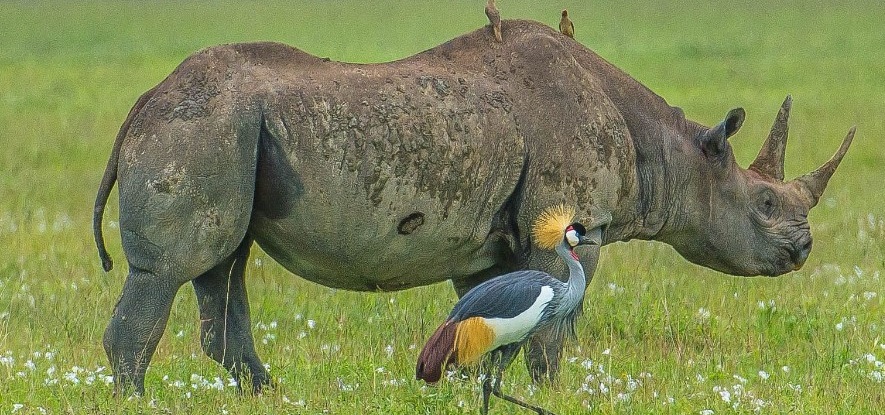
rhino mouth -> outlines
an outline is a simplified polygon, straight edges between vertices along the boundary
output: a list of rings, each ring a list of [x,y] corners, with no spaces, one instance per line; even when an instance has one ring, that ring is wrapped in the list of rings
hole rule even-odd
[[[806,236],[794,241],[787,242],[786,244],[779,246],[773,250],[775,256],[770,262],[771,268],[763,271],[759,274],[773,277],[778,276],[801,269],[808,257],[812,247],[812,240],[810,236]]]
[[[793,271],[798,270],[803,266],[810,253],[812,246],[812,241],[809,237],[804,243],[796,244],[791,252],[791,259],[794,265]]]

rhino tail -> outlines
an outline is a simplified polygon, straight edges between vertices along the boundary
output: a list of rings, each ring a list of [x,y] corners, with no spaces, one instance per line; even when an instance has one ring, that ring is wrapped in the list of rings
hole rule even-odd
[[[103,268],[107,272],[113,268],[113,262],[107,251],[103,238],[102,223],[104,211],[111,191],[117,179],[118,163],[120,150],[124,139],[134,118],[154,94],[159,85],[142,94],[130,111],[116,136],[112,151],[108,161],[99,187],[94,206],[93,219],[93,231],[95,240],[99,253]]]

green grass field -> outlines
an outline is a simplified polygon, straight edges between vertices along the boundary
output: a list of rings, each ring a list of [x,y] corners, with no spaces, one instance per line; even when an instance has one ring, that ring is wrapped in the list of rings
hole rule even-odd
[[[200,351],[198,317],[193,291],[186,286],[178,295],[166,333],[147,375],[147,395],[137,399],[114,399],[101,337],[127,273],[115,224],[116,192],[106,215],[108,245],[119,267],[103,273],[91,236],[91,205],[115,135],[136,97],[165,77],[188,54],[212,44],[256,40],[277,40],[338,61],[375,62],[406,57],[485,24],[482,1],[313,1],[273,2],[0,2],[0,311],[0,413],[397,413],[478,413],[477,383],[461,379],[430,388],[412,378],[419,348],[457,299],[447,283],[395,293],[370,294],[335,291],[291,276],[256,247],[247,272],[257,350],[281,385],[263,397],[241,397],[229,383],[227,373]],[[885,405],[885,199],[885,7],[878,1],[779,2],[775,5],[727,1],[696,5],[686,2],[543,2],[499,0],[503,17],[536,19],[555,27],[560,8],[569,7],[580,40],[703,124],[717,123],[731,107],[743,106],[749,114],[741,132],[731,140],[741,164],[752,161],[785,95],[792,94],[794,101],[786,170],[790,177],[809,171],[829,158],[851,125],[859,127],[854,145],[811,218],[815,248],[803,270],[775,279],[730,277],[690,264],[664,244],[637,242],[605,246],[598,272],[589,286],[577,344],[568,345],[559,383],[549,387],[533,388],[520,357],[505,377],[504,389],[558,413],[879,413]],[[492,413],[510,413],[515,409],[493,400]]]

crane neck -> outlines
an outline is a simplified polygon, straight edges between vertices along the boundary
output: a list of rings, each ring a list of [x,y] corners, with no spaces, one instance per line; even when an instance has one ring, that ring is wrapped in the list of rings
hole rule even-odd
[[[571,310],[579,306],[583,299],[586,287],[586,277],[583,268],[581,264],[565,241],[564,240],[556,246],[555,250],[565,262],[569,270],[569,276],[566,284],[566,295],[559,308]]]

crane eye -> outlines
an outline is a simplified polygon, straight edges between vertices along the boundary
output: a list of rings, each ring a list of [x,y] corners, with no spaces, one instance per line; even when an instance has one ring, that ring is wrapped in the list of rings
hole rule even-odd
[[[570,229],[566,231],[565,237],[568,243],[571,247],[574,247],[578,245],[580,241],[580,239],[578,235],[576,230],[572,229]]]

